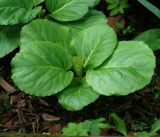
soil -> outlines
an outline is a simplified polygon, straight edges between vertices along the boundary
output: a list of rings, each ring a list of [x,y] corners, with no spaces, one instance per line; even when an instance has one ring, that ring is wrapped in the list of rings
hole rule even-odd
[[[53,133],[59,134],[62,128],[62,127],[66,126],[68,122],[79,122],[83,121],[87,119],[94,119],[98,118],[103,117],[107,120],[112,122],[109,117],[109,113],[113,112],[117,113],[125,122],[129,133],[135,132],[132,127],[133,123],[137,122],[137,121],[146,123],[147,126],[150,127],[153,122],[155,118],[160,118],[160,68],[159,70],[160,62],[160,51],[154,52],[157,59],[157,66],[153,77],[151,83],[141,90],[129,95],[125,96],[118,96],[106,97],[102,96],[95,102],[84,108],[83,110],[75,112],[71,112],[67,111],[61,107],[58,103],[57,98],[54,96],[42,98],[33,97],[29,96],[17,89],[13,92],[15,86],[11,79],[11,70],[10,63],[12,58],[18,51],[18,49],[0,60],[0,73],[5,80],[10,86],[8,90],[0,87],[0,132],[7,132],[28,133],[32,134]],[[119,40],[130,40],[136,36],[140,33],[146,30],[153,28],[160,28],[160,19],[159,19],[135,0],[129,0],[130,7],[125,12],[124,17],[126,26],[130,25],[134,30],[131,34],[124,35],[119,31],[118,35]],[[109,14],[106,9],[106,3],[102,0],[100,4],[96,8],[104,12],[108,16]],[[106,132],[103,130],[101,135],[119,135],[115,132],[114,128]],[[160,7],[160,3],[156,0],[150,1],[158,7]],[[150,128],[145,128],[148,130]],[[50,118],[52,121],[51,123]]]

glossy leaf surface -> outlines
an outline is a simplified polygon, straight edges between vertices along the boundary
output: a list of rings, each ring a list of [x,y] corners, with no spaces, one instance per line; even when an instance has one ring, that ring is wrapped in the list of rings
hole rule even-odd
[[[36,17],[41,10],[41,7],[37,7],[33,8],[33,4],[34,5],[32,0],[0,0],[0,25],[13,25],[21,23],[27,23]]]
[[[56,43],[59,43],[64,46],[67,47],[69,46],[70,38],[69,28],[53,22],[46,20],[42,19],[38,19],[31,22],[31,23],[27,25],[22,29],[21,36],[21,42],[22,46],[24,46],[28,45],[28,43],[35,41],[48,41]]]
[[[0,26],[0,58],[3,57],[11,52],[18,47],[19,47],[20,34],[21,26]]]
[[[141,41],[142,41],[147,44],[148,44],[150,48],[154,51],[159,50],[160,48],[160,29],[152,29],[148,30],[144,32],[137,36],[134,40]]]
[[[122,41],[124,42],[120,42],[117,48],[112,56],[109,61],[102,66],[95,70],[88,71],[87,74],[86,78],[89,85],[97,92],[101,94],[109,96],[114,95],[126,95],[135,91],[142,88],[151,81],[152,75],[154,74],[155,62],[155,58],[150,48],[142,42],[130,41]]]
[[[84,83],[79,84],[75,84],[72,86],[70,86],[60,93],[58,96],[59,103],[65,108],[68,110],[73,111],[81,110],[84,106],[86,106],[91,103],[95,101],[99,96],[99,94],[95,92],[92,88],[87,85],[88,84],[84,82]]]
[[[58,20],[63,21],[72,21],[77,20],[81,18],[89,11],[89,7],[91,7],[96,4],[97,4],[98,1],[96,0],[46,0],[46,6],[49,12],[50,10],[51,14],[50,16]]]
[[[23,91],[32,95],[41,96],[49,96],[57,93],[62,90],[69,85],[73,77],[73,73],[69,71],[67,71],[71,68],[72,64],[71,57],[68,52],[65,48],[60,46],[60,45],[49,42],[34,42],[24,47],[21,50],[15,57],[12,61],[12,78],[17,86]]]
[[[100,65],[112,54],[117,43],[117,40],[115,32],[108,26],[103,24],[99,26],[93,26],[86,29],[82,31],[72,39],[71,43],[70,48],[75,55],[84,57],[84,68],[89,68],[87,69],[94,68]]]

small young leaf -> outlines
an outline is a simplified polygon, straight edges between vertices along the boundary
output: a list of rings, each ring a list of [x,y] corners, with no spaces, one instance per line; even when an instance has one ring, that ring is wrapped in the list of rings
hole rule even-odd
[[[121,7],[119,7],[119,13],[124,14],[124,9]]]
[[[105,128],[110,128],[110,126],[108,122],[107,124],[104,118],[98,118],[100,119],[92,120],[92,124],[90,128],[90,131],[91,135],[95,136],[99,136],[100,134],[100,129]]]
[[[113,4],[117,3],[118,5],[119,1],[120,0],[104,0],[108,3],[111,4],[115,3]]]
[[[114,16],[118,14],[119,12],[119,7],[114,8],[112,11],[111,9],[110,16]]]
[[[85,127],[87,126],[84,126],[84,123],[74,124],[76,123],[69,123],[68,126],[69,127],[63,128],[62,132],[63,130],[63,135],[66,136],[88,136],[88,133],[89,129]]]
[[[113,9],[117,7],[118,3],[113,3],[107,6],[107,10],[109,10]]]
[[[77,76],[81,78],[83,77],[83,71],[84,57],[82,56],[74,56],[73,59],[73,68]]]
[[[120,0],[119,7],[123,8],[124,9],[129,7],[128,2],[128,0]]]
[[[136,136],[139,137],[149,137],[156,136],[154,135],[156,134],[152,135],[146,131],[141,131],[143,132],[136,132]]]
[[[127,136],[127,131],[126,126],[123,120],[116,115],[118,114],[112,113],[111,115],[111,119],[112,117],[115,123],[116,129],[116,130],[125,136]]]

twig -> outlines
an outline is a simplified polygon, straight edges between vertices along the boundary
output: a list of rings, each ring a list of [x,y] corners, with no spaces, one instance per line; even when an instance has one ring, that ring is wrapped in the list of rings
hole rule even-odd
[[[6,92],[11,93],[15,92],[17,90],[7,82],[4,80],[2,76],[0,76],[0,85]]]

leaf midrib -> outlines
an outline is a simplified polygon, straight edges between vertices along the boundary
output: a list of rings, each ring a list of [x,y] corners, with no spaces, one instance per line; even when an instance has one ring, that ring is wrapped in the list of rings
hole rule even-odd
[[[56,10],[52,13],[55,14],[60,11],[62,10],[69,5],[73,3],[71,2],[75,2],[73,0],[71,1],[57,10]]]
[[[85,62],[84,68],[85,67],[89,64],[88,63],[95,52],[98,47],[99,47],[102,42],[101,41],[97,43],[97,44],[91,52]]]
[[[139,67],[140,68],[133,66],[105,66],[100,68],[104,69],[117,68],[130,68],[139,69],[143,69]]]
[[[14,9],[18,9],[25,10],[26,12],[27,9],[20,7],[15,7],[3,6],[5,7],[0,7],[0,9],[6,9],[4,8]]]
[[[50,66],[19,66],[19,68],[50,68],[57,69],[65,71],[66,70],[67,72],[67,69],[58,67]]]

